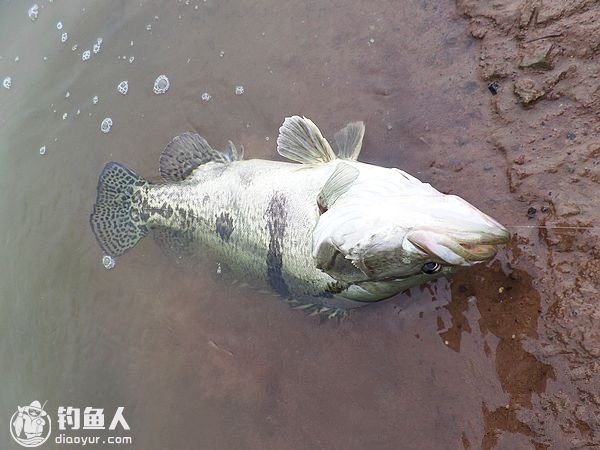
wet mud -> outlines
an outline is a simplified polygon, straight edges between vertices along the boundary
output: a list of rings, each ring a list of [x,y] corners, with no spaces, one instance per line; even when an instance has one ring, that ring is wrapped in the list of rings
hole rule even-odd
[[[32,23],[22,2],[0,3],[0,78],[12,76],[11,89],[0,88],[0,227],[4,234],[0,274],[0,378],[9,389],[0,389],[0,425],[5,429],[16,407],[37,398],[54,410],[60,405],[103,407],[109,414],[124,405],[134,448],[423,449],[600,449],[600,367],[598,210],[599,96],[600,6],[594,1],[428,1],[320,2],[247,1],[234,4],[212,1],[77,2],[40,1],[39,19]],[[409,291],[384,302],[355,311],[344,321],[323,321],[289,309],[274,292],[259,292],[238,282],[214,261],[198,266],[166,254],[148,237],[106,270],[88,222],[99,172],[107,160],[121,161],[151,180],[158,180],[158,157],[163,147],[182,131],[197,131],[215,147],[224,148],[229,139],[245,148],[245,158],[276,159],[275,136],[284,117],[295,113],[311,117],[328,138],[348,121],[365,120],[366,132],[361,161],[399,167],[442,190],[459,195],[510,227],[514,238],[491,263]],[[169,91],[155,96],[152,84],[161,73],[169,76]],[[102,36],[101,51],[83,62],[81,55]],[[230,220],[223,216],[217,231],[224,240],[231,232]],[[277,278],[277,239],[273,239],[273,279]],[[99,129],[106,116],[114,122],[108,134]],[[127,95],[117,92],[118,84],[128,79]],[[59,42],[62,30],[70,34],[66,43]]]
[[[469,32],[481,42],[477,73],[482,80],[493,85],[498,93],[489,99],[494,125],[486,141],[505,156],[509,191],[522,206],[519,224],[530,223],[531,231],[514,226],[514,241],[519,247],[519,266],[527,269],[539,294],[540,317],[536,337],[529,335],[525,346],[538,362],[539,369],[522,371],[523,380],[553,374],[542,391],[531,388],[536,393],[502,421],[486,421],[488,448],[502,441],[502,436],[520,430],[536,448],[600,448],[600,384],[598,358],[600,354],[600,333],[598,323],[598,244],[599,226],[598,176],[600,89],[599,71],[600,4],[590,1],[563,2],[555,1],[500,2],[494,5],[458,0],[456,9],[467,19]],[[525,210],[529,210],[529,220],[525,219]]]

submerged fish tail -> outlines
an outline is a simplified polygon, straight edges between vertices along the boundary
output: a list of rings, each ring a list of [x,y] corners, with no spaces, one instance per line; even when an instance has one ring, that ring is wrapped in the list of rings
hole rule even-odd
[[[149,229],[147,222],[148,215],[142,211],[142,196],[144,188],[150,184],[147,180],[121,164],[114,162],[108,162],[99,177],[97,188],[97,196],[90,219],[90,225],[102,249],[111,256],[120,256],[133,246],[148,233]]]

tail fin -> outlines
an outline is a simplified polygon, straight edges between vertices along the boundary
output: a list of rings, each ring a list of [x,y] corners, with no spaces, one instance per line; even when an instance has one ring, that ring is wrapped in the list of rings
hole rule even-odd
[[[98,242],[103,250],[110,256],[120,256],[133,246],[148,233],[149,229],[145,221],[146,214],[142,213],[141,189],[150,183],[143,178],[121,164],[114,162],[108,162],[99,177],[97,188],[97,197],[90,219],[90,224]]]

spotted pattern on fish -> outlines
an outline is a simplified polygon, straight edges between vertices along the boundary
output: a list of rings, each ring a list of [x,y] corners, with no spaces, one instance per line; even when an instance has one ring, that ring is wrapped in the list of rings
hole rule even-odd
[[[272,196],[265,214],[267,219],[267,226],[269,233],[269,245],[266,258],[267,272],[267,278],[272,288],[278,293],[283,296],[289,296],[289,289],[283,277],[282,271],[283,265],[283,241],[287,225],[287,199],[281,192],[275,192]]]
[[[100,175],[97,187],[97,200],[90,218],[90,223],[99,244],[106,253],[112,256],[119,256],[143,237],[149,231],[142,215],[142,203],[140,191],[149,184],[148,182],[131,170],[116,163],[112,162],[106,165]],[[128,206],[125,208],[118,208],[124,204]]]

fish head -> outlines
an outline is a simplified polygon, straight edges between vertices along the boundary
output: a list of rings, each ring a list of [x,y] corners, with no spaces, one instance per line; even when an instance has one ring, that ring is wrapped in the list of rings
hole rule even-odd
[[[504,226],[460,197],[441,193],[429,185],[397,169],[385,169],[400,177],[386,180],[385,176],[362,178],[321,217],[322,222],[315,229],[315,255],[320,246],[328,245],[334,248],[362,274],[365,281],[396,281],[403,289],[450,273],[461,267],[469,267],[489,260],[496,254],[497,246],[508,242],[510,234]]]

